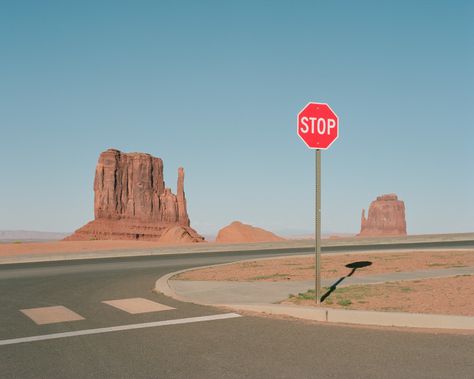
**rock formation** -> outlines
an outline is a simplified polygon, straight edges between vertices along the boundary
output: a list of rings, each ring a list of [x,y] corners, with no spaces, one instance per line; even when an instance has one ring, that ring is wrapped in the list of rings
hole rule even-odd
[[[367,219],[365,216],[365,209],[362,210],[361,225],[361,230],[358,236],[383,236],[406,235],[405,205],[403,201],[399,200],[396,194],[388,194],[386,195],[378,196],[376,200],[371,203],[369,209]]]
[[[166,188],[163,175],[163,160],[144,153],[123,153],[113,148],[101,153],[96,169],[94,184],[94,211],[95,219],[76,231],[73,235],[66,238],[68,240],[115,239],[130,239],[159,240],[165,234],[167,243],[173,242],[171,236],[176,236],[175,242],[200,242],[205,239],[190,227],[190,222],[187,212],[184,188],[184,169],[179,167],[178,174],[177,195],[173,194],[170,188]],[[171,229],[175,231],[171,234],[166,232]],[[176,226],[182,228],[177,232]]]
[[[262,242],[282,241],[284,238],[278,236],[266,230],[236,221],[234,221],[229,225],[219,230],[216,240],[217,243],[239,243]]]
[[[195,242],[195,236],[190,232],[189,227],[185,227],[178,225],[167,228],[161,236],[159,240],[160,242],[168,244],[172,244],[178,241],[184,243],[188,243]]]

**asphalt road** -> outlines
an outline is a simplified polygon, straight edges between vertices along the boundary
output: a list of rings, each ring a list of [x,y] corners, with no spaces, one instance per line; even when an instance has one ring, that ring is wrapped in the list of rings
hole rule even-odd
[[[304,253],[301,249],[274,252],[269,251],[195,254],[45,263],[0,266],[0,378],[315,378],[471,378],[474,371],[474,336],[424,333],[349,327],[245,316],[236,318],[161,326],[76,336],[40,341],[21,342],[2,345],[2,341],[26,337],[74,331],[81,332],[123,325],[134,325],[167,320],[185,320],[194,317],[228,313],[223,310],[179,302],[152,292],[156,279],[164,274],[184,268],[256,257]],[[43,325],[38,325],[18,310],[61,305],[83,316],[84,320]],[[131,314],[105,304],[101,301],[136,297],[144,298],[176,309],[139,314]]]

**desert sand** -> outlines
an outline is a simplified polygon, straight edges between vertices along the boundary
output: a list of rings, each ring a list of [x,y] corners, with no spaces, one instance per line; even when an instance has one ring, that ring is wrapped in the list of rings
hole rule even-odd
[[[235,221],[229,225],[219,230],[217,237],[215,242],[220,243],[244,243],[261,242],[282,241],[286,239],[278,236],[271,232],[258,227],[242,223],[243,222]]]
[[[24,243],[10,243],[0,244],[0,257],[28,254],[29,255],[49,253],[53,254],[58,253],[67,253],[90,252],[99,251],[122,250],[148,249],[165,246],[164,244],[156,241],[143,241],[121,240],[98,240],[94,241],[62,241],[46,242]]]
[[[408,272],[420,270],[438,269],[456,267],[474,267],[474,250],[453,250],[451,251],[417,251],[393,253],[387,253],[322,255],[321,272],[322,278],[338,278],[348,274],[351,270],[344,265],[357,261],[370,261],[372,265],[358,269],[353,275],[362,276],[396,272]],[[279,258],[243,262],[191,271],[181,274],[178,278],[182,280],[265,281],[312,280],[314,277],[314,256],[309,256],[301,257]]]
[[[34,242],[0,243],[0,257],[12,257],[20,255],[51,254],[60,253],[84,253],[106,251],[138,251],[149,249],[174,248],[181,249],[184,245],[189,252],[196,251],[210,250],[214,251],[264,249],[305,247],[312,248],[314,241],[302,239],[303,240],[290,240],[256,243],[234,243],[222,244],[210,242],[203,244],[176,243],[142,240],[100,240],[78,241],[58,241]],[[474,239],[474,233],[462,233],[464,234],[423,235],[362,238],[358,237],[331,239],[323,239],[322,246],[339,246],[367,244],[383,244],[413,242],[423,242],[464,241]]]
[[[465,275],[447,278],[440,278],[367,285],[356,285],[338,288],[323,302],[324,306],[335,308],[362,310],[441,314],[474,316],[474,276]],[[310,291],[304,294],[295,295],[281,303],[290,303],[307,306],[314,306],[314,292]]]
[[[474,275],[462,275],[453,277],[364,285],[340,286],[325,299],[322,305],[328,307],[363,310],[384,311],[415,312],[474,316]],[[424,251],[396,253],[326,255],[322,257],[322,277],[337,279],[350,273],[351,269],[344,266],[350,263],[358,261],[370,261],[372,265],[356,270],[352,275],[359,276],[387,273],[474,266],[474,250],[451,250],[447,251]],[[186,280],[263,281],[301,281],[314,279],[314,257],[292,257],[288,258],[267,259],[243,262],[190,271],[181,274],[175,279]],[[282,302],[306,306],[316,306],[314,299],[315,294],[313,289],[303,293],[291,295],[288,299]],[[327,292],[328,288],[323,288],[323,294]]]

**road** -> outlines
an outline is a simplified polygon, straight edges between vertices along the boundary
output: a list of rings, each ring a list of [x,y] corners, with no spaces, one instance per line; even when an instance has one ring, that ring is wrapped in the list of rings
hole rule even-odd
[[[209,253],[12,265],[0,266],[0,378],[301,378],[471,378],[474,371],[474,335],[439,334],[315,324],[288,320],[246,316],[212,320],[228,311],[180,302],[151,292],[157,278],[167,273],[190,267],[267,256],[302,254],[301,249],[279,251]],[[38,325],[19,310],[61,305],[81,316],[82,320]],[[102,301],[141,298],[174,308],[169,310],[133,314],[112,306]],[[60,334],[57,338],[37,341],[29,337],[46,336],[65,332],[76,332],[71,336]],[[191,322],[202,316],[211,316],[207,321]],[[117,326],[125,326],[123,330],[109,329]]]

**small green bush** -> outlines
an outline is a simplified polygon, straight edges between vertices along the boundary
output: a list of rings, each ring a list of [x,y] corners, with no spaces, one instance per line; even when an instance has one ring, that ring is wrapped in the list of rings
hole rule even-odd
[[[337,304],[338,304],[345,307],[351,305],[352,303],[352,301],[348,299],[342,299],[337,302]]]

